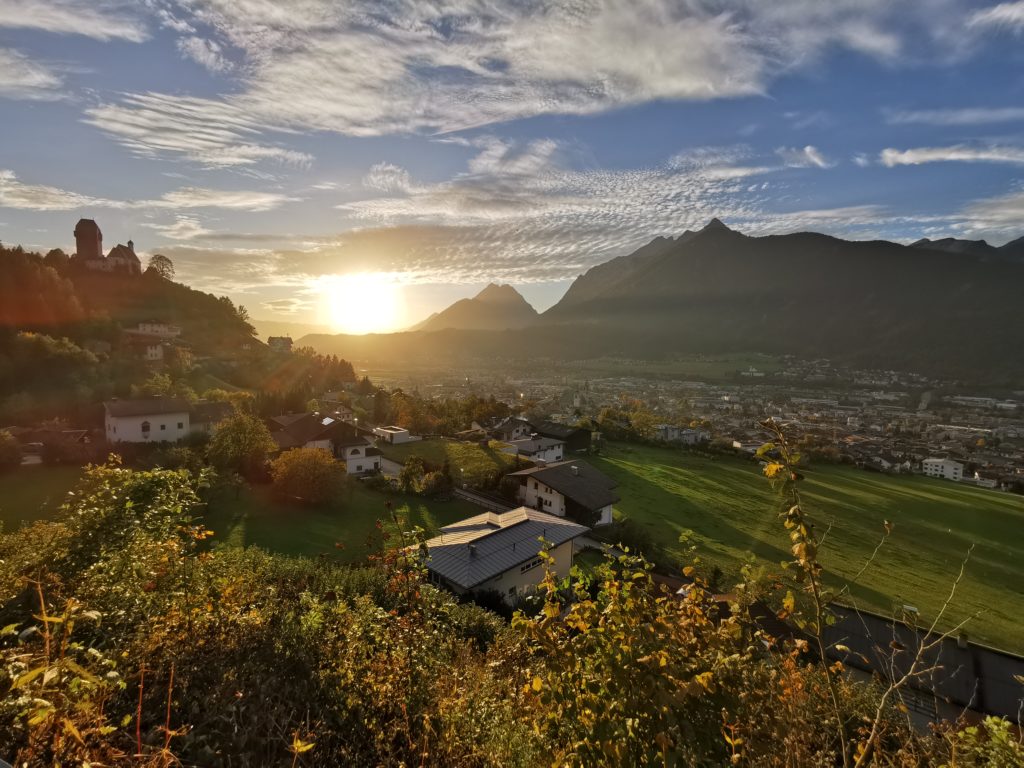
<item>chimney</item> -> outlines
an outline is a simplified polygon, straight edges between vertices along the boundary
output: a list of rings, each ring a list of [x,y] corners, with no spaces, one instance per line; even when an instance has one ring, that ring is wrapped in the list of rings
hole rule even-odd
[[[127,246],[130,251],[134,254],[134,244],[133,242],[130,238],[127,242]]]
[[[579,470],[578,466],[572,464],[571,468],[572,474],[575,476],[579,476]]]
[[[472,543],[468,544],[469,552],[471,558],[475,558],[476,556],[476,545]]]

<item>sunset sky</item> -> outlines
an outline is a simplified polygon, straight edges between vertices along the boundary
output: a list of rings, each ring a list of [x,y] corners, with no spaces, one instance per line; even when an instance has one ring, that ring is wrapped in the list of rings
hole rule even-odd
[[[176,263],[180,280],[231,297],[257,317],[320,323],[357,332],[405,327],[491,281],[512,282],[541,311],[557,300],[575,275],[661,235],[676,235],[715,216],[751,235],[807,229],[858,238],[970,237],[1000,244],[1024,233],[1024,2],[845,0],[572,0],[389,2],[234,0],[58,1],[0,0],[0,241],[73,252],[72,230],[79,216],[98,219],[108,248],[132,238],[141,254],[164,253]],[[379,316],[360,324],[330,306],[340,301]]]

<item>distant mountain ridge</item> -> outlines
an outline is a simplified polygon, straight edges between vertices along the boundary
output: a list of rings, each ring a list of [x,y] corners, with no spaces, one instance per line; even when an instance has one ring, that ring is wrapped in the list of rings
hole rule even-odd
[[[998,259],[1014,261],[1024,261],[1024,237],[1015,240],[998,247],[990,245],[986,240],[966,240],[949,237],[937,240],[932,240],[924,238],[912,243],[911,247],[915,248],[965,254],[987,260]]]
[[[539,315],[513,286],[490,283],[473,298],[459,300],[443,311],[433,314],[425,320],[409,330],[415,331],[437,331],[449,329],[464,330],[500,330],[525,328],[535,323]]]
[[[1024,292],[1024,259],[1008,258],[1024,247],[1024,239],[1006,244],[995,258],[979,242],[961,247],[940,241],[936,248],[920,242],[910,246],[884,241],[850,241],[811,232],[753,237],[732,230],[716,219],[699,231],[655,239],[630,254],[593,267],[575,280],[562,299],[523,330],[491,333],[481,324],[460,328],[448,320],[432,319],[423,333],[379,337],[373,345],[353,338],[312,337],[303,342],[350,358],[365,359],[367,355],[584,359],[601,356],[654,360],[681,354],[745,351],[827,357],[864,366],[919,371],[964,378],[1011,381],[1024,374],[1024,321],[1019,298]]]

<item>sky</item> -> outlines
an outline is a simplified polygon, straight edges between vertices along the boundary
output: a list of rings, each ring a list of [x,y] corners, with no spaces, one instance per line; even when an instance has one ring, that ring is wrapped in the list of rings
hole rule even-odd
[[[680,234],[715,218],[753,235],[811,230],[857,239],[983,238],[997,245],[1024,234],[1024,1],[878,0],[368,0],[0,0],[0,242],[74,252],[73,228],[79,217],[97,219],[107,248],[132,238],[141,256],[163,253],[175,263],[179,280],[244,304],[254,318],[322,324],[353,332],[401,329],[492,282],[512,283],[541,311],[557,301],[574,278],[600,262],[628,253],[657,236]]]

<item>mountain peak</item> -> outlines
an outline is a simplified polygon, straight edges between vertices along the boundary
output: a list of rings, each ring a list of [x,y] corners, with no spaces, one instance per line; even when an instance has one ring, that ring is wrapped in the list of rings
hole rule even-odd
[[[732,230],[722,222],[719,218],[715,217],[710,220],[700,231],[702,232],[711,231],[724,231],[731,232]]]
[[[517,304],[526,303],[524,297],[511,285],[490,283],[474,297],[475,301],[491,304]]]

